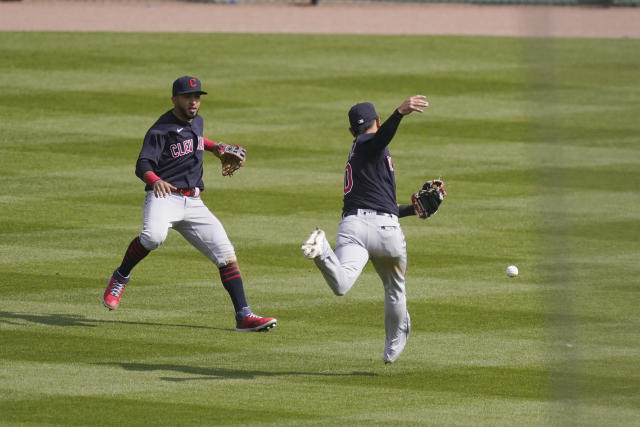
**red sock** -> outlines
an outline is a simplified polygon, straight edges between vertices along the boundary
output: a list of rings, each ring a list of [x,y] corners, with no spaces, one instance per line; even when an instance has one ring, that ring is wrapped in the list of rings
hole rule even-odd
[[[118,269],[119,273],[124,277],[129,276],[130,272],[142,259],[148,255],[150,251],[144,248],[140,242],[139,236],[132,240],[125,254],[121,265]]]
[[[236,313],[245,312],[248,307],[243,287],[242,277],[236,262],[233,262],[223,267],[219,268],[221,280],[224,287],[230,295]]]

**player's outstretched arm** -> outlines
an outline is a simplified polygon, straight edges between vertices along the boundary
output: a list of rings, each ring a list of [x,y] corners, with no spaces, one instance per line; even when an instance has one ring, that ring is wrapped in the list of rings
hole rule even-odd
[[[238,145],[231,145],[220,142],[214,142],[204,137],[204,146],[205,150],[210,151],[218,158],[219,158],[222,164],[222,176],[230,176],[240,168],[244,166],[246,159],[246,148]]]
[[[367,145],[369,149],[376,150],[381,150],[389,144],[395,135],[397,129],[403,116],[407,115],[414,111],[422,113],[423,112],[422,108],[426,107],[430,104],[426,100],[424,95],[414,95],[403,102],[385,122],[379,127],[373,140],[370,141]]]
[[[414,111],[422,113],[424,107],[428,107],[429,105],[428,101],[426,101],[426,96],[422,95],[414,95],[403,102],[397,109],[398,112],[403,115],[407,115]]]
[[[204,149],[211,152],[218,158],[220,158],[224,152],[224,148],[227,144],[220,142],[216,142],[209,139],[205,137],[204,140]]]

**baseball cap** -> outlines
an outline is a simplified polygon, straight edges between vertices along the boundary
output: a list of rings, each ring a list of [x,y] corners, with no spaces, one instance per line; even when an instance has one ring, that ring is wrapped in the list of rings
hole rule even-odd
[[[198,78],[191,76],[186,75],[178,78],[173,83],[173,87],[172,92],[173,96],[182,94],[193,93],[208,94],[201,89],[201,82]]]
[[[360,103],[353,106],[349,111],[348,115],[351,128],[355,128],[358,126],[375,119],[379,117],[378,116],[372,103],[368,102]]]

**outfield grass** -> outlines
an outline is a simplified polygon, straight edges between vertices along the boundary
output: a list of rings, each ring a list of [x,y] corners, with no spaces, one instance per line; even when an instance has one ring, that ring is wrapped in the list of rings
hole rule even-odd
[[[2,185],[0,220],[0,425],[417,425],[640,425],[639,256],[640,136],[640,40],[552,40],[508,38],[154,34],[0,33],[0,157]],[[343,169],[350,141],[345,113],[354,102],[370,100],[384,116],[415,92],[427,95],[431,106],[426,114],[406,117],[391,147],[401,203],[427,178],[443,177],[450,195],[433,220],[402,219],[409,255],[407,286],[413,331],[404,355],[392,366],[383,366],[383,298],[381,285],[370,265],[347,297],[334,297],[311,262],[303,258],[298,247],[316,225],[333,238],[340,215]],[[257,313],[279,317],[279,327],[266,334],[236,334],[231,304],[213,265],[175,233],[136,268],[119,310],[109,313],[99,301],[108,278],[141,226],[143,185],[132,173],[143,135],[156,118],[170,107],[170,83],[187,72],[201,77],[206,91],[201,110],[207,137],[248,146],[248,166],[228,180],[220,177],[220,167],[211,156],[206,163],[204,200],[224,223],[238,253],[249,301]],[[503,272],[511,262],[519,266],[521,276],[509,280]]]

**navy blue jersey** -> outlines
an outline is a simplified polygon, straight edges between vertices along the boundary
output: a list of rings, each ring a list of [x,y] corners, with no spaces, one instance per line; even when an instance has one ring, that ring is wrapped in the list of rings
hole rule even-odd
[[[204,189],[204,184],[202,180],[203,172],[203,155],[204,149],[203,126],[203,120],[198,114],[191,123],[184,122],[176,117],[171,110],[161,116],[146,133],[136,166],[136,175],[142,179],[145,172],[151,170],[163,180],[179,188],[196,188]],[[152,186],[146,185],[145,190],[151,190]]]
[[[396,110],[381,126],[375,134],[362,134],[357,136],[352,145],[345,171],[344,194],[343,214],[359,209],[369,209],[398,215],[398,208],[396,200],[396,190],[394,170],[388,146],[394,136],[403,116]]]

